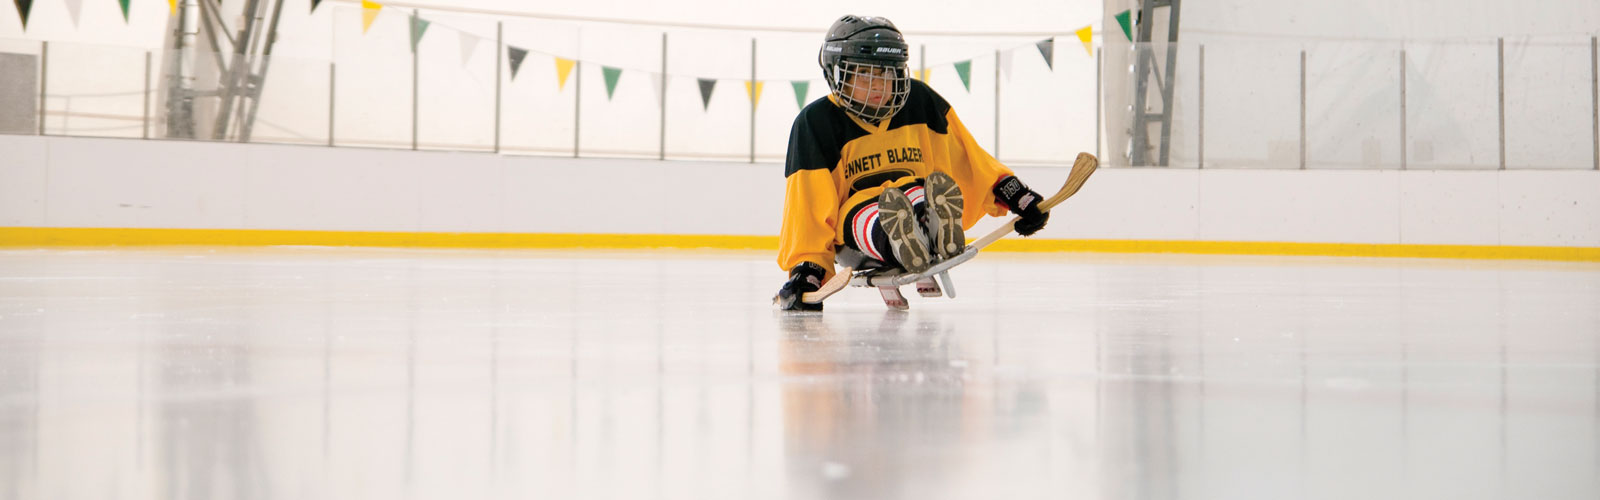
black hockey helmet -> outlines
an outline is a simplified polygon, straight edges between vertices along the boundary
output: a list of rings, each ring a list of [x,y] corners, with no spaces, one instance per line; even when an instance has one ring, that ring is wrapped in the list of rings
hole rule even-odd
[[[909,48],[898,29],[887,18],[846,15],[835,21],[830,28],[819,53],[819,63],[832,92],[836,94],[848,110],[864,119],[875,122],[890,118],[904,106],[909,92],[909,74],[907,67]],[[852,94],[862,93],[860,100]],[[872,82],[880,83],[873,87]]]

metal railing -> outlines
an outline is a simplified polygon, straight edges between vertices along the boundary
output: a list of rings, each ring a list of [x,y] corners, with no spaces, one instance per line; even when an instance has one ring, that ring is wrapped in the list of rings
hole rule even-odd
[[[1147,149],[1170,148],[1172,168],[1398,169],[1600,169],[1600,45],[1593,36],[1405,42],[1322,41],[1293,44],[1219,41],[1175,45],[1179,52],[1172,134]],[[1114,136],[1132,125],[1133,88],[1113,77],[1106,80],[1107,134]],[[1131,145],[1125,132],[1107,145],[1119,155],[1102,160],[1109,165],[1125,165]],[[1107,69],[1132,60],[1139,50],[1169,51],[1168,47],[1125,46],[1126,54],[1108,52]],[[1159,100],[1160,94],[1152,90],[1148,99]]]
[[[595,157],[782,162],[789,128],[800,106],[827,93],[822,79],[790,71],[796,53],[809,58],[805,42],[742,39],[747,50],[732,50],[727,33],[688,38],[660,32],[634,36],[632,53],[649,53],[612,67],[603,49],[562,56],[564,48],[531,51],[515,76],[506,57],[506,25],[495,23],[493,39],[468,40],[392,50],[398,31],[334,36],[331,61],[275,56],[250,142]],[[1292,45],[1218,42],[1179,44],[1174,96],[1169,168],[1430,169],[1600,169],[1600,45],[1592,37],[1408,42],[1323,41]],[[1133,86],[1120,66],[1134,51],[1170,49],[1134,46],[1090,56],[1062,44],[1048,66],[1028,43],[1009,49],[914,45],[913,71],[933,70],[928,83],[948,99],[981,145],[1009,164],[1068,165],[1077,151],[1097,151],[1107,166],[1127,166]],[[0,133],[165,139],[160,66],[173,63],[168,54],[120,47],[0,39],[0,53],[34,57],[37,72],[3,72]],[[570,81],[561,80],[561,60],[571,61]],[[572,45],[580,45],[592,35],[574,34]],[[37,90],[31,104],[19,89]],[[207,65],[203,55],[188,64]]]

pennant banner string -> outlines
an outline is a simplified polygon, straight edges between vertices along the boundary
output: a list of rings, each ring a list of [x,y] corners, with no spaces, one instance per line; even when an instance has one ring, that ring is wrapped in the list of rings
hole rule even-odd
[[[422,35],[430,29],[442,28],[457,32],[460,36],[463,63],[476,51],[475,43],[494,38],[484,36],[446,24],[424,19],[419,15],[408,16],[411,26],[413,46],[421,41]],[[747,76],[732,76],[717,78],[681,73],[672,73],[663,77],[658,68],[647,69],[627,66],[603,65],[602,71],[607,73],[613,87],[621,72],[638,72],[653,75],[657,78],[690,78],[699,81],[705,95],[709,96],[711,86],[706,81],[730,80],[751,81]],[[561,54],[532,47],[513,46],[505,43],[512,59],[513,77],[520,69],[521,63],[528,54],[537,54],[556,58],[563,77],[572,68],[561,63],[595,62],[576,58],[566,57]],[[1047,66],[1053,69],[1053,53],[1054,37],[1001,49],[1001,59],[996,62],[1009,67],[1011,52],[1031,47],[1038,51]],[[914,72],[925,82],[935,67],[955,66],[958,74],[964,74],[963,82],[970,87],[970,66],[972,61],[979,59],[988,59],[988,56],[976,56],[957,61],[931,62],[924,69]],[[367,31],[385,5],[371,0],[361,0],[363,15],[363,32]],[[1083,42],[1088,52],[1092,55],[1092,44],[1086,39],[1092,32],[1092,23],[1073,33]],[[771,81],[780,82],[823,82],[820,78],[807,79],[775,78],[757,79],[758,83]],[[27,0],[13,0],[21,7],[33,3]],[[315,9],[323,0],[314,0],[311,8]],[[119,0],[125,9],[130,0]],[[566,78],[561,78],[563,88]],[[1119,22],[1125,16],[1119,15]]]

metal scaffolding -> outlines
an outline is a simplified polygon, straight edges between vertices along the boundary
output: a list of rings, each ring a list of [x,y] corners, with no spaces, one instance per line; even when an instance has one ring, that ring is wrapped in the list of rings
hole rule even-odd
[[[1135,86],[1130,154],[1130,166],[1168,166],[1170,156],[1170,141],[1174,106],[1173,95],[1178,47],[1180,0],[1142,0],[1138,13],[1135,43],[1136,50],[1134,74]],[[1154,21],[1157,8],[1166,8],[1169,20],[1166,26],[1166,43],[1159,48],[1153,41]],[[1159,150],[1155,151],[1155,162],[1151,161],[1151,127],[1159,123]],[[1149,97],[1152,78],[1160,93],[1160,107],[1152,111]],[[1157,48],[1164,53],[1165,71],[1157,71]]]
[[[225,21],[221,0],[181,0],[179,11],[170,23],[172,30],[167,45],[169,52],[163,79],[167,129],[166,136],[172,138],[206,138],[217,140],[249,141],[270,60],[284,0],[246,0],[238,13],[239,26],[232,31]],[[211,67],[200,65],[206,54],[211,60]],[[201,84],[214,78],[215,86]]]

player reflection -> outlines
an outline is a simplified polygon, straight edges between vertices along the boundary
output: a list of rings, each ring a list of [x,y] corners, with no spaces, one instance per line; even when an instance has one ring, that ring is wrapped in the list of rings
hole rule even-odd
[[[0,498],[40,498],[39,469],[38,463],[40,415],[40,348],[16,349],[0,359]],[[9,348],[26,344],[12,341]]]
[[[785,379],[782,392],[787,473],[796,498],[895,498],[922,493],[937,493],[940,478],[963,468],[967,453],[950,453],[950,448],[980,443],[990,407],[986,391],[969,391],[964,356],[947,327],[931,320],[910,325],[904,312],[889,310],[877,324],[836,326],[819,314],[788,314],[780,317],[779,368]]]
[[[235,387],[248,387],[252,382],[250,350],[243,342],[191,343],[168,341],[158,349],[157,389],[162,395],[157,414],[162,479],[159,487],[163,498],[215,498],[248,499],[269,497],[271,492],[266,491],[264,457],[259,439],[261,428],[253,398],[230,396],[228,390]],[[199,326],[175,327],[174,338],[202,338],[220,333]]]

